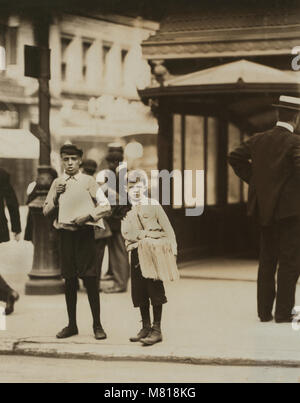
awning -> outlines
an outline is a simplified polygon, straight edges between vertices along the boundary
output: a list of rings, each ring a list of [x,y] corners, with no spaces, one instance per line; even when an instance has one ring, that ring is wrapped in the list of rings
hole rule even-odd
[[[0,129],[0,158],[23,159],[39,159],[40,149],[39,140],[28,130],[22,129]]]
[[[299,92],[300,86],[300,78],[297,72],[289,72],[283,71],[263,65],[245,60],[241,60],[199,71],[194,73],[176,77],[169,80],[165,81],[163,86],[156,85],[139,91],[141,98],[149,98],[157,96],[191,95],[216,93],[245,92]]]
[[[172,79],[166,82],[165,86],[205,85],[214,84],[212,85],[223,84],[233,84],[241,82],[248,83],[261,83],[265,84],[270,83],[275,83],[294,84],[300,82],[299,77],[293,73],[283,71],[264,65],[246,60],[237,61],[199,71]]]
[[[241,60],[199,71],[190,74],[174,77],[164,82],[162,86],[157,85],[138,91],[144,103],[148,104],[150,99],[165,98],[168,102],[177,105],[176,110],[180,109],[185,104],[186,110],[196,108],[196,113],[217,113],[221,109],[224,117],[233,122],[243,130],[250,133],[264,130],[274,123],[276,116],[275,110],[272,106],[281,94],[299,96],[300,90],[300,73],[283,71],[267,66],[245,60]]]
[[[87,121],[85,126],[67,126],[56,128],[52,133],[59,138],[71,138],[77,137],[88,138],[97,138],[106,141],[112,140],[110,139],[127,137],[132,135],[145,134],[158,134],[158,126],[157,122],[153,117],[147,121],[137,121],[111,122],[113,121],[106,122],[96,121],[93,126],[90,119]]]

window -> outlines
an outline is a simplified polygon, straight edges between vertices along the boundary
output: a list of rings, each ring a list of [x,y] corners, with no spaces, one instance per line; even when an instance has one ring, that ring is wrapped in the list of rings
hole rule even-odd
[[[241,180],[237,177],[232,168],[228,165],[228,204],[239,203],[241,200],[241,191],[242,193],[241,184]],[[228,151],[230,152],[240,145],[241,141],[241,133],[239,129],[234,125],[230,123],[228,127]]]
[[[207,153],[206,176],[206,205],[217,205],[217,184],[218,166],[217,162],[218,144],[218,130],[217,119],[208,116],[207,121]]]
[[[231,167],[229,165],[228,170],[228,203],[231,204],[240,203],[246,201],[248,197],[248,185],[238,178]],[[228,127],[228,151],[231,152],[243,142],[247,139],[246,135],[242,132],[241,132],[239,128],[234,125],[230,123]]]
[[[228,144],[223,141],[221,137],[224,133],[220,131],[218,119],[214,117],[207,116],[185,115],[175,114],[173,117],[173,169],[178,170],[182,172],[184,193],[183,198],[185,202],[180,205],[173,203],[173,208],[186,208],[193,207],[194,198],[196,193],[196,170],[204,170],[204,176],[205,192],[204,197],[206,206],[214,206],[225,203],[232,204],[238,204],[246,201],[248,197],[248,185],[239,179],[226,161],[227,157],[227,147],[230,152],[248,138],[237,126],[230,123],[228,125]],[[184,179],[184,170],[189,170],[193,172],[193,176]],[[187,193],[186,187],[190,187],[191,191]],[[225,121],[226,129],[226,140],[227,138],[227,125]],[[223,177],[227,184],[223,186]]]
[[[61,75],[62,81],[66,81],[68,77],[68,72],[69,54],[69,49],[73,39],[71,37],[67,36],[61,38]]]
[[[109,61],[109,57],[112,49],[112,43],[110,42],[103,42],[102,51],[102,67],[103,77],[103,81],[105,81],[107,73]]]
[[[6,46],[5,35],[5,26],[2,24],[0,24],[0,46],[4,47]]]
[[[182,116],[180,115],[174,115],[173,124],[173,169],[182,172],[183,170],[183,157],[182,152],[183,148],[182,146],[183,142],[182,123]],[[175,209],[179,209],[183,208],[182,199],[181,202],[175,202],[175,200],[173,200],[173,208]],[[179,194],[179,196],[179,201],[181,198]]]
[[[175,114],[173,118],[173,169],[180,170],[183,176],[183,171],[186,170],[192,171],[192,176],[186,176],[184,182],[185,196],[184,194],[185,207],[194,207],[197,187],[197,182],[196,171],[204,170],[205,194],[205,205],[217,205],[217,152],[218,148],[217,133],[217,122],[215,118],[211,117],[184,115]],[[178,206],[173,205],[174,208],[182,208],[184,205]]]
[[[5,53],[2,49],[3,54],[5,54],[5,65],[16,65],[17,63],[17,57],[18,35],[18,28],[17,26],[11,27],[3,25],[0,24],[0,45],[4,50],[5,48]],[[2,63],[3,65],[3,61],[2,59]]]
[[[6,52],[4,47],[2,46],[0,46],[0,74],[6,70]]]
[[[182,163],[182,116],[180,115],[174,115],[173,126],[173,169],[180,170],[181,172],[183,168]]]
[[[124,49],[121,51],[121,55],[122,73],[122,86],[126,85],[126,79],[127,71],[126,66],[127,58],[129,51]]]
[[[186,207],[194,207],[194,198],[192,197],[196,195],[196,188],[197,184],[196,171],[205,169],[205,146],[204,123],[204,117],[200,116],[185,116],[185,171],[191,171],[193,175],[188,175],[185,179],[185,201]]]
[[[82,61],[83,59],[82,68],[82,76],[85,81],[87,79],[89,60],[89,52],[93,44],[93,40],[83,40],[82,45]]]
[[[243,182],[242,181],[242,186],[243,190],[242,199],[243,202],[247,202],[248,198],[249,185],[247,183]],[[250,136],[249,135],[244,133],[242,137],[243,137],[243,141],[247,141],[248,140]]]
[[[6,40],[7,58],[7,63],[11,65],[16,65],[17,63],[17,49],[18,31],[18,27],[8,27],[7,30]]]
[[[5,34],[5,26],[0,24],[0,74],[4,74],[3,72],[5,71],[6,67],[6,53]]]

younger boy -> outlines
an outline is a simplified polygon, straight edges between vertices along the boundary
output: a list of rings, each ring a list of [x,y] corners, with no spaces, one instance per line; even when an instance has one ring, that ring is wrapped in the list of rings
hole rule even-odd
[[[149,199],[145,197],[146,185],[146,181],[143,175],[138,175],[136,170],[128,174],[128,186],[129,200],[132,208],[122,222],[122,233],[126,243],[127,249],[131,254],[131,271],[132,293],[132,299],[134,307],[139,308],[141,312],[143,327],[137,336],[131,338],[130,342],[141,342],[145,345],[153,345],[163,340],[161,329],[162,310],[163,304],[167,303],[163,281],[143,277],[138,252],[139,242],[147,238],[158,239],[165,238],[170,242],[173,254],[177,257],[177,244],[175,234],[167,216],[162,207],[157,201]],[[151,327],[150,310],[150,301],[153,307],[154,322]]]
[[[98,263],[96,243],[94,233],[94,226],[102,226],[102,218],[110,214],[111,209],[109,203],[93,177],[81,173],[80,168],[82,161],[83,152],[74,145],[68,144],[61,147],[61,157],[65,172],[62,177],[54,181],[47,197],[44,208],[44,214],[48,215],[54,211],[58,212],[58,217],[54,225],[59,231],[59,241],[62,276],[65,280],[65,293],[69,322],[68,326],[58,333],[57,338],[62,339],[68,338],[78,334],[76,315],[78,278],[83,279],[87,292],[93,319],[93,327],[95,338],[100,341],[107,337],[102,327],[100,319],[100,304],[98,274]]]

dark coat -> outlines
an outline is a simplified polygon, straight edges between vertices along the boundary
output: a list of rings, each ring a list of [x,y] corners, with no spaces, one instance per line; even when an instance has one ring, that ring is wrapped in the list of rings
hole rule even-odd
[[[248,214],[252,216],[258,214],[261,225],[268,226],[277,220],[289,217],[300,216],[300,136],[294,134],[282,127],[277,126],[269,131],[255,135],[232,152],[229,156],[229,162],[235,172],[241,179],[249,184]]]
[[[9,213],[11,222],[12,232],[17,233],[21,233],[21,228],[19,208],[18,201],[15,192],[10,183],[10,178],[7,172],[0,168],[0,243],[4,242],[8,242],[10,240],[9,233],[8,222],[5,213],[5,205],[7,206]]]
[[[33,240],[33,217],[32,212],[29,208],[25,230],[24,239],[25,241],[29,241],[32,242]],[[28,205],[38,197],[37,192],[37,185],[36,185],[33,190],[28,196],[26,204]]]

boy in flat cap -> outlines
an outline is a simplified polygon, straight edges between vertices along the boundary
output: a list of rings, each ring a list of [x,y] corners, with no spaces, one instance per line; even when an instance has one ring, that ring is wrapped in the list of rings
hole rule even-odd
[[[59,231],[60,254],[62,275],[65,280],[65,293],[69,322],[68,326],[58,333],[57,338],[62,339],[68,338],[78,334],[76,315],[77,295],[78,278],[83,279],[87,292],[93,319],[93,327],[96,340],[103,340],[107,337],[101,325],[100,314],[99,284],[97,280],[97,251],[94,234],[94,226],[103,226],[102,218],[110,214],[111,208],[107,199],[93,177],[81,173],[80,168],[82,161],[83,152],[74,145],[68,144],[61,147],[61,157],[65,172],[62,176],[54,181],[47,197],[44,208],[44,214],[48,215],[53,212],[57,212],[57,218],[54,224]]]

